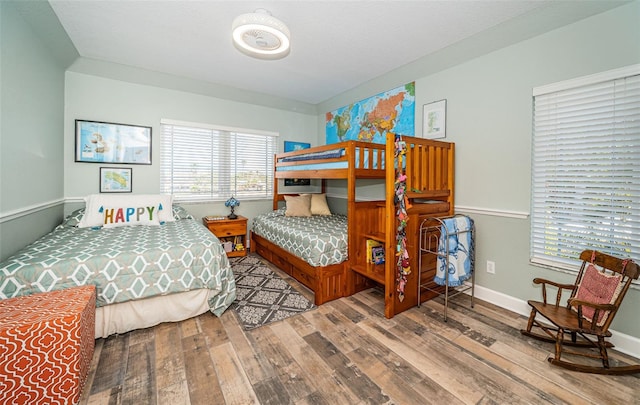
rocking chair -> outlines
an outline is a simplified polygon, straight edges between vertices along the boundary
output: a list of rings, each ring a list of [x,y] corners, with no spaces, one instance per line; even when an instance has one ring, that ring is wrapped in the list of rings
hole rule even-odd
[[[542,284],[542,292],[543,302],[529,300],[528,304],[532,307],[526,330],[520,330],[523,335],[555,343],[555,356],[547,358],[551,364],[575,371],[602,374],[627,374],[640,373],[640,365],[610,367],[607,349],[614,346],[604,339],[611,337],[609,327],[618,310],[623,299],[633,280],[639,279],[640,273],[640,266],[630,260],[622,260],[593,250],[584,250],[579,257],[583,262],[574,284],[561,284],[538,278],[533,279],[534,284]],[[593,366],[565,360],[560,357],[564,354],[576,355],[602,360],[602,366]],[[555,304],[547,303],[547,284],[557,288]],[[571,295],[565,307],[560,305],[563,291],[570,291]],[[565,346],[597,349],[597,353],[592,350],[582,351],[567,350]],[[554,326],[544,324],[535,319],[538,313]],[[544,333],[532,332],[533,327],[539,328]],[[570,339],[565,339],[565,334],[570,334]],[[595,266],[601,267],[600,272]]]

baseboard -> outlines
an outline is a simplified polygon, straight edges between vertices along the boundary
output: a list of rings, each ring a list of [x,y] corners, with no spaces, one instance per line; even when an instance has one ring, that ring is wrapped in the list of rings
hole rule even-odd
[[[503,308],[507,309],[524,316],[528,317],[530,313],[530,308],[526,301],[480,286],[476,285],[474,294],[476,298],[486,301]],[[610,329],[612,335],[610,342],[614,344],[616,350],[626,354],[640,359],[640,339],[636,337],[619,332]]]

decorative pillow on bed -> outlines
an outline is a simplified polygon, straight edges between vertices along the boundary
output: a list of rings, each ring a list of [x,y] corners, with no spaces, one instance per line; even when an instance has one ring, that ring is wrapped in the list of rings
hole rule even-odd
[[[294,216],[307,217],[312,216],[311,211],[311,194],[304,194],[306,195],[294,196],[285,196],[286,205],[286,209],[285,216]]]
[[[158,225],[162,223],[174,221],[173,211],[168,207],[172,207],[172,195],[114,195],[94,194],[85,197],[85,214],[78,225],[79,228],[90,227],[99,227],[104,226],[108,227],[130,225]]]
[[[312,215],[330,215],[332,214],[328,206],[326,199],[326,194],[322,193],[323,194],[319,194],[302,194],[302,196],[307,195],[311,195],[310,210]]]
[[[186,209],[181,206],[177,205],[174,204],[172,208],[173,214],[173,216],[175,220],[186,219],[193,219],[194,217],[186,211]]]
[[[145,204],[135,206],[129,205],[124,207],[120,206],[101,206],[99,210],[103,215],[103,227],[108,228],[135,225],[143,225],[160,226],[158,206],[156,205]]]
[[[81,208],[73,211],[68,215],[60,225],[60,226],[65,227],[75,227],[79,224],[83,217],[85,212],[85,208]]]
[[[73,211],[68,215],[64,219],[54,230],[58,230],[62,229],[67,228],[77,227],[79,223],[84,215],[85,209],[81,208]]]

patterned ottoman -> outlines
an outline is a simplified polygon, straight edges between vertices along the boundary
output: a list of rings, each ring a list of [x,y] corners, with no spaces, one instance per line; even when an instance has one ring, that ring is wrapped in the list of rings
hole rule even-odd
[[[0,300],[0,404],[75,404],[79,402],[81,391],[87,376],[94,349],[95,317],[95,307],[96,297],[95,286],[84,286],[64,290]]]

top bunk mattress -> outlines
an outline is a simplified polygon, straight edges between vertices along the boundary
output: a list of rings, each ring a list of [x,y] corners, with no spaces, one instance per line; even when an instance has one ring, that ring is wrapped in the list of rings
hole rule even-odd
[[[345,148],[337,148],[318,152],[312,152],[282,157],[277,157],[276,167],[276,171],[296,171],[315,170],[338,169],[348,169],[349,163],[346,157],[346,152]],[[384,154],[382,150],[379,159],[377,153],[369,153],[372,149],[368,147],[355,147],[354,160],[354,167],[363,169],[378,170],[384,170],[385,163]]]
[[[336,214],[324,216],[316,215],[309,217],[299,217],[285,216],[285,208],[257,216],[253,220],[252,231],[307,262],[312,266],[326,266],[343,262],[348,259],[348,247],[347,216]]]

